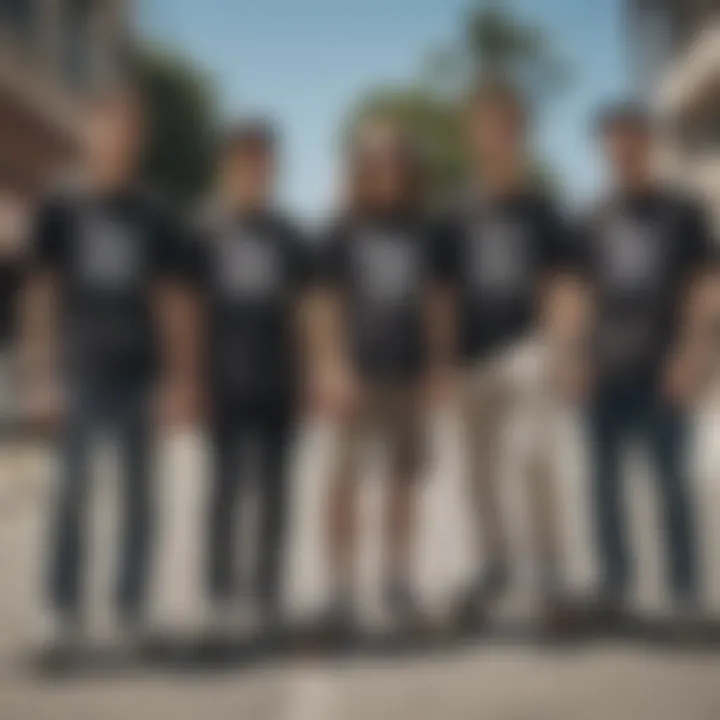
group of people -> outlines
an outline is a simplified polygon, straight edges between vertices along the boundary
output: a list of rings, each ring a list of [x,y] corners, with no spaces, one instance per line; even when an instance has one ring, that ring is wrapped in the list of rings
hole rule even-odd
[[[256,598],[266,621],[275,627],[282,620],[281,583],[288,517],[290,449],[304,411],[332,417],[337,431],[326,531],[332,591],[324,621],[333,628],[350,629],[355,619],[356,511],[361,442],[369,431],[382,441],[387,465],[384,596],[388,611],[402,623],[423,621],[412,578],[416,498],[427,458],[426,421],[430,407],[451,399],[460,410],[467,461],[467,490],[477,527],[477,570],[457,602],[456,618],[476,622],[509,583],[508,527],[500,502],[502,433],[510,419],[522,411],[532,426],[522,464],[542,590],[550,614],[565,602],[548,411],[560,397],[585,415],[601,577],[598,596],[604,609],[621,610],[632,575],[622,503],[621,449],[638,432],[654,458],[673,594],[683,608],[698,605],[697,547],[686,466],[690,407],[712,371],[714,314],[711,298],[716,254],[709,221],[695,200],[664,185],[654,171],[656,120],[639,106],[623,103],[604,112],[596,129],[612,183],[602,202],[581,222],[570,222],[535,180],[529,110],[520,92],[500,79],[487,79],[470,91],[459,114],[469,175],[466,191],[437,209],[428,194],[425,156],[408,129],[383,116],[370,117],[357,127],[346,150],[342,204],[323,237],[311,240],[277,208],[278,139],[270,123],[245,119],[226,131],[219,149],[216,187],[192,219],[172,212],[139,182],[146,121],[140,96],[127,87],[93,96],[86,111],[81,169],[41,204],[34,230],[25,365],[33,417],[55,420],[60,431],[60,470],[50,544],[49,601],[61,627],[75,631],[82,626],[82,585],[90,451],[98,431],[113,431],[121,449],[123,518],[117,597],[119,616],[128,630],[143,625],[153,530],[153,441],[158,421],[194,420],[207,429],[212,458],[206,540],[206,594],[217,617],[231,616],[238,601],[236,512],[249,472],[240,452],[248,438],[256,442],[259,529]]]

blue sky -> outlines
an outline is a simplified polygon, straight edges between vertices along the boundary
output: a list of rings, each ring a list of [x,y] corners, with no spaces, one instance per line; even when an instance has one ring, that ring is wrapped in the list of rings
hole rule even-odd
[[[453,37],[470,0],[144,0],[138,4],[138,25],[142,33],[179,48],[199,61],[215,78],[226,115],[257,111],[270,114],[282,126],[286,149],[283,195],[292,209],[307,216],[323,212],[332,202],[336,164],[337,131],[351,103],[369,87],[413,78],[428,51]],[[541,151],[552,161],[572,198],[583,198],[598,184],[598,166],[587,132],[588,120],[598,103],[626,92],[629,74],[622,18],[623,0],[507,0],[520,16],[545,27],[572,67],[573,85],[543,114],[538,132]]]

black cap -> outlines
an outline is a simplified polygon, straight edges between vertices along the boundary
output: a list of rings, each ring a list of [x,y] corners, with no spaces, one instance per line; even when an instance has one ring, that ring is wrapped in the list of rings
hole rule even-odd
[[[595,133],[602,135],[616,129],[628,129],[644,133],[652,132],[656,124],[654,116],[650,109],[642,103],[634,100],[626,100],[606,106],[599,111],[595,123]]]

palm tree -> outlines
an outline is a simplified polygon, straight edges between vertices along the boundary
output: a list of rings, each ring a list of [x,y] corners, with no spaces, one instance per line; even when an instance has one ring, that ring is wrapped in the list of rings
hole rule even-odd
[[[539,105],[561,90],[568,79],[567,67],[543,29],[519,19],[506,4],[495,0],[485,0],[477,3],[466,13],[456,38],[446,45],[431,51],[422,66],[417,80],[407,85],[398,85],[375,88],[364,95],[350,113],[349,128],[368,115],[386,115],[398,120],[417,136],[426,150],[431,170],[431,186],[439,196],[456,190],[464,178],[464,152],[460,142],[457,121],[458,102],[466,88],[483,76],[504,77],[520,87],[532,104]],[[543,166],[539,174],[546,180],[553,175]]]
[[[444,94],[460,92],[482,76],[504,77],[519,85],[530,98],[540,102],[563,88],[568,79],[568,67],[557,52],[544,29],[520,20],[505,3],[493,0],[476,3],[466,14],[458,38],[432,52],[426,62],[425,71],[428,83],[433,89]]]

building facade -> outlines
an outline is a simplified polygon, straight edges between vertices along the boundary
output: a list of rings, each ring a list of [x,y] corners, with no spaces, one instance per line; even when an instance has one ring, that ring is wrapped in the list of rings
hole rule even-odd
[[[0,195],[7,201],[8,194],[20,198],[32,198],[43,185],[55,167],[66,160],[76,145],[78,104],[84,92],[109,78],[117,69],[124,38],[124,0],[0,0]]]
[[[668,175],[689,185],[706,198],[720,226],[720,0],[631,0],[629,8],[632,50],[635,59],[636,79],[639,89],[653,99],[665,120],[666,140],[661,162]]]

